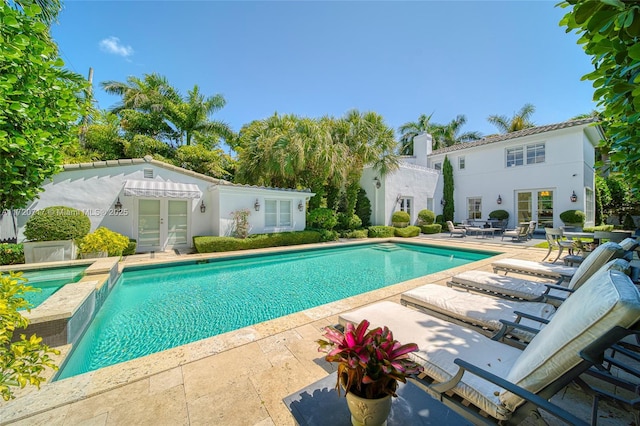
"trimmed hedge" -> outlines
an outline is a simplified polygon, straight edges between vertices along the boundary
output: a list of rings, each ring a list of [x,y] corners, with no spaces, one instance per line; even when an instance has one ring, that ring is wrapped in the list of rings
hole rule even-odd
[[[429,225],[422,225],[420,228],[422,233],[427,234],[436,234],[441,232],[442,230],[442,225],[440,224],[433,224]]]
[[[410,222],[410,216],[407,212],[401,211],[397,211],[392,214],[392,222],[397,223],[401,223]]]
[[[583,211],[579,210],[568,210],[563,212],[559,215],[561,220],[566,224],[570,223],[573,224],[584,224],[586,219],[586,215]]]
[[[132,239],[130,237],[128,246],[123,250],[122,255],[124,256],[133,255],[136,253],[137,245],[137,241],[134,239]]]
[[[49,241],[78,239],[83,237],[89,233],[91,226],[90,218],[80,210],[63,206],[52,206],[37,211],[29,218],[25,225],[24,235],[30,241]]]
[[[409,227],[401,228],[395,228],[395,236],[404,238],[415,237],[419,235],[421,230],[420,227],[416,226],[407,226]]]
[[[368,230],[366,229],[360,229],[362,230],[358,230],[346,231],[341,233],[341,238],[355,239],[362,238],[367,238],[368,236]]]
[[[202,236],[197,236],[193,237],[194,247],[198,253],[225,252],[225,251],[244,250],[280,246],[284,246],[315,243],[320,242],[321,236],[319,232],[306,230],[301,231],[265,234],[254,234],[245,239],[240,239],[232,237]]]
[[[583,232],[592,232],[599,231],[610,232],[614,230],[614,225],[598,225],[600,226],[586,227],[583,228]]]
[[[424,209],[418,212],[418,219],[421,225],[432,225],[434,222],[436,217],[434,212],[430,210],[426,209]]]
[[[372,226],[368,228],[368,234],[369,238],[389,238],[395,236],[395,228],[391,226]]]
[[[307,216],[306,222],[309,227],[322,229],[331,230],[338,224],[338,220],[337,215],[333,210],[326,208],[318,208],[309,212]]]
[[[0,243],[0,265],[6,265],[21,264],[25,263],[24,253],[22,244]]]
[[[495,210],[489,213],[489,218],[491,219],[502,220],[506,220],[509,218],[509,214],[510,213],[505,210],[499,209],[500,210]]]

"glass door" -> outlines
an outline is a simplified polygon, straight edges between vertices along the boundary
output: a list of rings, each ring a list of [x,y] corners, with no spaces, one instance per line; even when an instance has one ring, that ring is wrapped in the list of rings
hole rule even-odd
[[[188,206],[186,200],[168,200],[168,207],[167,234],[166,246],[169,247],[187,245],[187,225],[188,221],[187,218]]]
[[[139,199],[138,216],[138,246],[141,251],[150,250],[156,250],[160,249],[161,234],[160,224],[161,226],[160,204],[160,200],[149,200]]]
[[[533,215],[532,208],[533,204],[532,202],[533,194],[530,192],[518,192],[517,195],[517,206],[516,227],[519,223],[530,222]]]
[[[549,190],[545,190],[537,192],[537,226],[540,228],[553,228],[553,191]]]

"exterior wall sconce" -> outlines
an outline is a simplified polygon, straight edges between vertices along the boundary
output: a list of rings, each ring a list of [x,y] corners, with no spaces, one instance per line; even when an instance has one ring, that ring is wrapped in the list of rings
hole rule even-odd
[[[257,198],[254,204],[254,207],[255,211],[259,211],[260,209],[260,203],[258,199]]]
[[[116,203],[115,201],[114,207],[115,211],[121,211],[123,206],[118,197]]]
[[[381,187],[381,183],[378,177],[374,177],[375,185],[376,189],[379,189]]]
[[[205,213],[206,209],[206,207],[203,200],[201,200],[200,211],[201,213]]]
[[[297,206],[299,211],[302,212],[304,208],[303,202],[301,201],[299,201],[298,206]]]
[[[443,207],[446,203],[447,202],[443,199],[441,199],[440,203]]]
[[[577,196],[575,192],[576,191],[572,191],[572,195],[570,197],[570,201],[573,202],[577,202],[578,197]]]
[[[500,195],[499,195],[496,201],[498,205],[502,204],[502,199]]]

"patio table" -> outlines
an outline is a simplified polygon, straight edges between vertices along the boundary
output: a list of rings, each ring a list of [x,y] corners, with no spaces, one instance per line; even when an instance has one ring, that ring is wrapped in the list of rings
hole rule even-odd
[[[339,397],[336,388],[336,372],[284,398],[283,401],[291,412],[297,424],[303,426],[323,426],[327,425],[338,426],[351,426],[349,410],[343,392]],[[472,423],[437,400],[411,382],[404,384],[400,382],[397,390],[398,398],[392,398],[391,412],[387,420],[387,426],[406,425],[450,425],[461,426],[474,425]]]

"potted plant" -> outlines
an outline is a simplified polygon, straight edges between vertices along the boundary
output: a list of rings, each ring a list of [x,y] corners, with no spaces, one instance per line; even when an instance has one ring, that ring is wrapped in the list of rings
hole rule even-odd
[[[565,230],[567,226],[568,227],[579,230],[582,230],[584,223],[586,219],[586,216],[584,212],[580,210],[568,210],[560,213],[560,218],[563,222],[565,226]]]
[[[387,327],[368,330],[370,322],[364,319],[357,327],[352,324],[347,324],[343,333],[331,327],[326,327],[324,337],[328,340],[318,339],[319,351],[327,353],[325,360],[338,363],[336,386],[340,395],[340,387],[344,388],[353,426],[364,425],[366,420],[366,425],[382,425],[387,419],[391,406],[391,396],[397,396],[395,392],[399,381],[405,383],[408,376],[422,372],[422,367],[409,358],[409,353],[419,350],[415,343],[402,345],[394,339],[392,333]],[[375,419],[370,417],[375,414]]]
[[[395,227],[400,228],[407,227],[409,224],[411,219],[408,213],[403,211],[397,211],[393,213],[392,218],[392,225]]]

